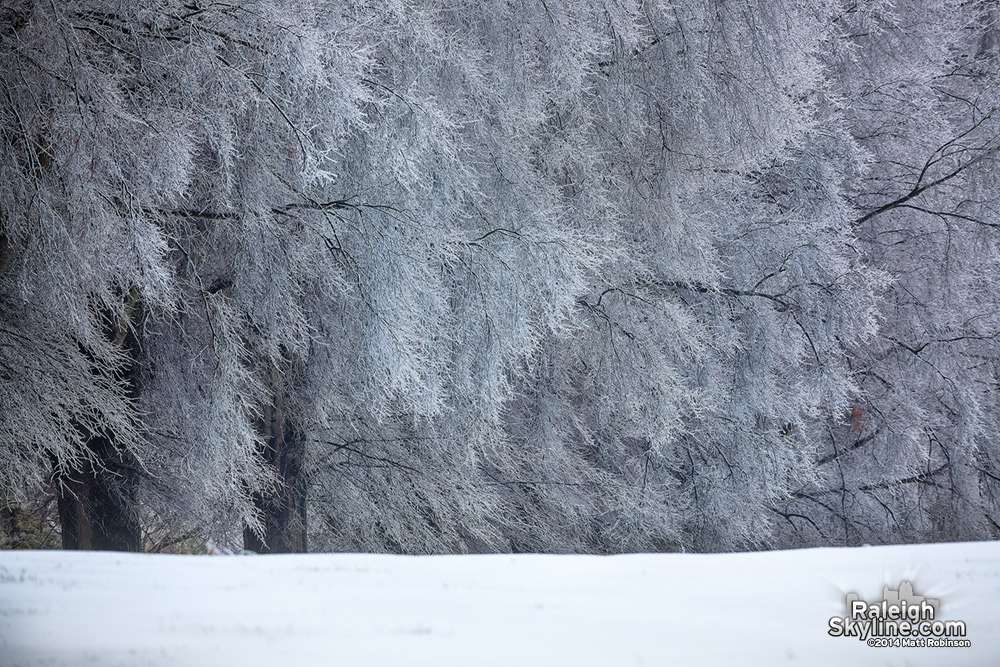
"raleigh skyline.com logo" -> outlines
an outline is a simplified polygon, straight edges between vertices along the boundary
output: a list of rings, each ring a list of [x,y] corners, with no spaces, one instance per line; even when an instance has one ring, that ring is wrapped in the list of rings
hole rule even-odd
[[[855,593],[848,593],[846,597],[848,616],[829,618],[828,635],[835,637],[854,637],[876,647],[971,647],[971,641],[966,639],[967,629],[965,621],[939,619],[940,601],[915,594],[910,582],[902,580],[897,590],[884,585],[882,602],[868,603]]]

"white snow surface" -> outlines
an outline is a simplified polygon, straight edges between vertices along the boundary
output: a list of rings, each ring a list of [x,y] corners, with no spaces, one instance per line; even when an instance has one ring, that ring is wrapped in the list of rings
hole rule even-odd
[[[0,551],[0,665],[139,665],[338,665],[501,665],[508,667],[531,665],[763,665],[911,665],[1000,666],[1000,541],[906,546],[813,549],[732,554],[649,554],[614,556],[493,555],[416,557],[352,554],[269,556],[184,556],[66,552]],[[829,618],[846,614],[845,593],[854,591],[868,601],[881,601],[883,583],[895,587],[903,580],[911,580],[915,593],[942,600],[937,618],[966,620],[971,648],[874,648],[856,638],[828,636]]]

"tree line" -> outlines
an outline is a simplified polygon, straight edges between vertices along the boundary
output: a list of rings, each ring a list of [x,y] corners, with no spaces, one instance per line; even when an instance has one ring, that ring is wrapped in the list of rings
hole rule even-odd
[[[998,102],[1000,27],[995,0],[763,2],[730,0],[444,3],[142,1],[15,2],[0,10],[0,526],[6,545],[17,546],[50,524],[65,549],[161,550],[205,541],[262,552],[345,550],[409,553],[677,551],[997,538],[1000,471],[998,381]]]

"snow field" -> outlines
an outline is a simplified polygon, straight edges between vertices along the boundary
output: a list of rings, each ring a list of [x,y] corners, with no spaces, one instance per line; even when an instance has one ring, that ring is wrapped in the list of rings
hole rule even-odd
[[[819,549],[732,554],[647,554],[603,557],[589,556],[508,555],[415,557],[353,554],[274,556],[184,556],[67,552],[0,552],[0,666],[280,665],[502,665],[506,667],[564,665],[763,665],[949,665],[975,667],[1000,666],[1000,542]],[[854,591],[869,601],[881,600],[883,583],[895,587],[902,580],[912,581],[916,593],[942,600],[939,618],[966,620],[970,648],[874,648],[856,639],[827,635],[829,617],[845,615],[845,593]]]

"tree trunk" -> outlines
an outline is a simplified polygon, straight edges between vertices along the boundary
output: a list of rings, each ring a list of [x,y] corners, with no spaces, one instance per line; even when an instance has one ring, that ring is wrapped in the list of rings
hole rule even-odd
[[[141,532],[139,523],[134,513],[134,487],[129,481],[130,457],[116,450],[107,437],[92,438],[89,447],[96,460],[87,462],[81,470],[55,476],[59,517],[62,530],[63,549],[131,551],[141,551]]]
[[[0,505],[0,529],[3,539],[0,543],[0,547],[4,548],[17,549],[22,548],[23,543],[21,525],[20,509],[15,506]]]
[[[281,485],[270,495],[255,494],[254,501],[263,518],[264,534],[259,536],[249,528],[244,529],[244,545],[246,549],[258,553],[303,553],[307,551],[306,521],[306,505],[307,487],[303,467],[304,444],[300,435],[293,427],[287,416],[283,400],[279,393],[273,405],[265,411],[262,427],[265,445],[262,453],[267,463],[275,468]]]
[[[136,502],[136,476],[141,468],[133,456],[115,443],[114,433],[90,433],[85,461],[79,469],[62,473],[57,467],[53,473],[64,549],[130,551],[141,551],[141,528],[134,510]],[[138,397],[140,346],[137,329],[144,310],[135,287],[127,296],[124,317],[118,319],[109,313],[105,315],[105,333],[110,340],[127,352],[130,362],[123,372],[130,398]]]

